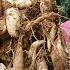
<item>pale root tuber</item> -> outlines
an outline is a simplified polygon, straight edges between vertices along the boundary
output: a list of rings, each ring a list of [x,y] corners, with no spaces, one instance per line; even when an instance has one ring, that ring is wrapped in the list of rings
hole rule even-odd
[[[6,10],[6,20],[7,28],[8,32],[11,37],[18,37],[18,32],[20,25],[20,14],[17,8],[10,8]]]
[[[46,42],[43,40],[40,40],[33,42],[31,46],[28,54],[30,55],[28,56],[32,58],[32,60],[29,70],[34,70],[34,66],[36,58],[36,54],[37,56],[36,52],[38,47],[40,47],[41,43],[42,44]]]
[[[36,56],[36,51],[39,46],[44,43],[46,42],[43,40],[39,40],[34,42],[33,42],[30,48],[29,52],[29,56],[33,58],[31,59],[34,60]]]
[[[6,66],[2,63],[0,63],[0,70],[6,70]]]
[[[66,55],[62,46],[60,38],[58,36],[58,38],[57,42],[55,46],[53,46],[51,54],[52,62],[53,62],[54,70],[64,70],[66,65],[65,62],[66,58],[65,60]]]
[[[57,5],[56,4],[56,0],[41,0],[40,7],[41,13],[44,14],[42,13],[47,13],[47,14],[51,12],[58,12]]]
[[[23,51],[21,43],[22,42],[18,42],[17,46],[16,47],[14,55],[15,54],[14,56],[13,65],[13,70],[24,70],[24,60],[23,55]]]
[[[4,0],[9,3],[13,6],[15,6],[21,8],[27,7],[31,6],[32,2],[29,0]]]

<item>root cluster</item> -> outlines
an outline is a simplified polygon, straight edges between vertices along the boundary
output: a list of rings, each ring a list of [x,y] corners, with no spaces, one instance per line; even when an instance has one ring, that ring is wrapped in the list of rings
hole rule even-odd
[[[59,24],[59,18],[57,5],[55,0],[35,0],[37,1],[31,0],[24,0],[26,1],[30,1],[29,3],[25,2],[25,4],[21,2],[22,0],[11,2],[14,0],[10,0],[10,3],[9,0],[0,0],[0,17],[1,15],[0,24],[0,63],[2,63],[7,67],[4,69],[9,70],[65,70],[66,62],[65,64],[66,57],[65,59],[66,55],[64,51],[64,48],[61,41],[60,31]]]

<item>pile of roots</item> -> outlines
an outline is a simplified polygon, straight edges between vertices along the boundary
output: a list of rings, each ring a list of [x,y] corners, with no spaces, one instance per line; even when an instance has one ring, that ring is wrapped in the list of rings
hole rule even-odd
[[[62,44],[60,28],[60,24],[59,22],[60,16],[58,14],[58,10],[57,5],[55,0],[17,0],[0,0],[0,64],[1,62],[0,67],[3,70],[65,70],[66,68],[66,55],[64,49],[65,48],[63,44]],[[1,67],[2,66],[4,67]]]

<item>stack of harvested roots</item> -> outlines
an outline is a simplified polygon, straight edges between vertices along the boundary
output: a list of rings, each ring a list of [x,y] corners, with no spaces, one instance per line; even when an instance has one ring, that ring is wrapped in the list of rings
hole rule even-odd
[[[65,64],[66,59],[66,55],[64,51],[64,48],[61,41],[60,31],[59,24],[59,16],[55,13],[58,13],[58,9],[55,0],[0,0],[0,63],[2,63],[6,66],[6,70],[65,70],[66,66],[66,62]]]

